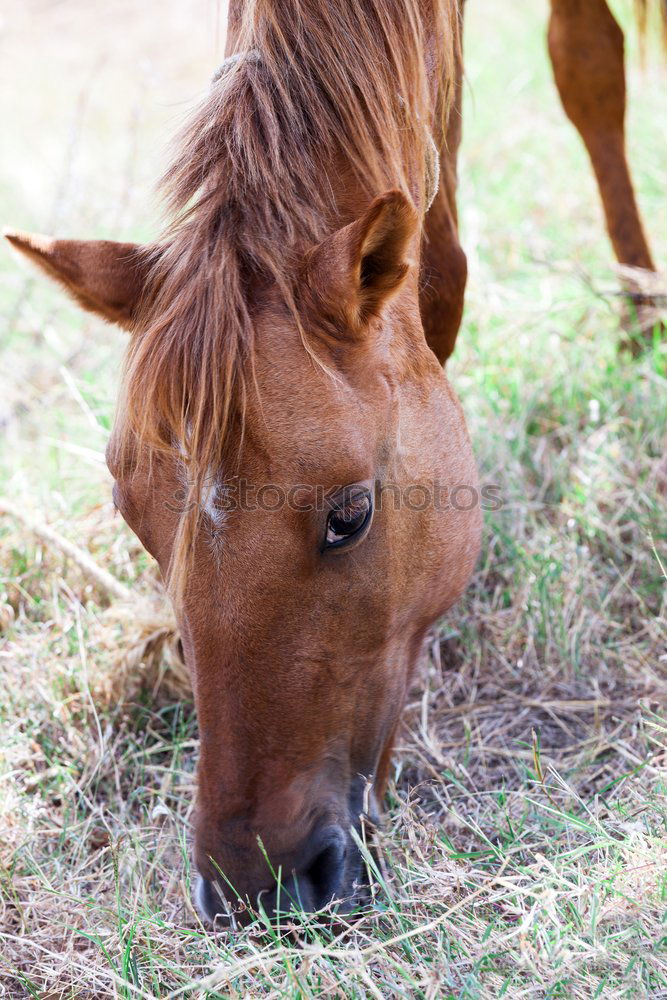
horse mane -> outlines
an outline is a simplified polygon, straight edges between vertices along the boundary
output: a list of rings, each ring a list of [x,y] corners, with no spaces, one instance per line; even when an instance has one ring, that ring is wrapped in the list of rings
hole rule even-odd
[[[663,44],[667,51],[667,0],[655,0],[655,3],[649,0],[635,0],[635,11],[638,25],[642,55],[644,54],[645,39],[649,29],[649,7],[654,7],[659,8],[659,13],[661,16],[662,38]]]
[[[219,471],[231,420],[243,410],[254,347],[254,304],[258,289],[273,287],[300,326],[295,281],[300,254],[342,224],[333,201],[332,178],[342,162],[370,200],[388,188],[400,187],[422,206],[429,129],[439,138],[453,85],[459,33],[452,19],[458,17],[457,0],[247,0],[242,4],[235,47],[236,54],[178,137],[173,160],[162,183],[174,221],[150,250],[152,264],[145,299],[127,354],[119,424],[120,449],[178,454],[186,466],[193,516],[183,517],[179,551],[189,548],[195,533],[199,500],[207,478]],[[437,79],[441,96],[434,121],[432,89]],[[426,65],[435,41],[439,66]],[[182,557],[176,556],[172,569],[176,573]]]

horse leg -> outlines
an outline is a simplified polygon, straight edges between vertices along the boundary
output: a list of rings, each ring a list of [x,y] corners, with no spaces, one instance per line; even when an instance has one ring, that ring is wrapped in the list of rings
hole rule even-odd
[[[551,0],[551,13],[548,32],[548,46],[557,87],[565,112],[580,133],[591,159],[603,204],[608,232],[619,263],[632,267],[656,271],[644,232],[636,201],[626,155],[624,125],[626,98],[624,63],[624,37],[605,0]],[[643,300],[639,290],[628,283],[628,291],[638,304]]]
[[[420,268],[420,309],[426,340],[440,362],[444,364],[453,351],[462,316],[467,275],[467,263],[465,254],[458,240],[458,222],[456,202],[457,173],[456,168],[458,150],[461,138],[461,100],[462,64],[457,65],[456,88],[443,147],[440,156],[440,186],[425,219]]]

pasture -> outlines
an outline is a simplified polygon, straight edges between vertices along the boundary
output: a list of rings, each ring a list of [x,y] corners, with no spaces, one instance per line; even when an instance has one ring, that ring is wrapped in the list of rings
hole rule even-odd
[[[369,854],[373,900],[353,925],[273,929],[259,920],[245,930],[214,934],[192,910],[189,842],[198,734],[188,687],[153,563],[114,510],[103,456],[114,408],[125,335],[83,314],[3,247],[0,256],[0,992],[0,996],[55,998],[259,997],[582,998],[667,997],[667,633],[665,613],[667,471],[660,464],[667,442],[667,346],[656,337],[636,360],[618,352],[620,299],[594,182],[581,142],[560,109],[544,45],[547,2],[468,0],[464,132],[460,172],[460,223],[470,271],[465,318],[448,372],[465,410],[483,483],[497,487],[503,505],[486,513],[482,555],[467,595],[441,622],[408,704],[382,829],[370,831],[382,863]],[[225,13],[209,0],[115,0],[100,6],[80,0],[7,0],[0,16],[0,223],[61,235],[143,240],[156,234],[160,209],[153,192],[167,141],[222,59]],[[641,208],[657,262],[667,263],[667,73],[654,34],[642,69],[629,5],[614,6],[628,32],[629,150]]]

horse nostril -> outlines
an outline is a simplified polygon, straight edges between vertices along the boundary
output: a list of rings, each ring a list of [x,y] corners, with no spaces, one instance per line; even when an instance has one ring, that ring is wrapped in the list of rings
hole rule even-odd
[[[315,909],[319,909],[329,903],[335,896],[343,881],[346,857],[346,838],[344,832],[338,827],[330,827],[318,838],[324,842],[305,871],[305,875],[312,887]]]
[[[344,889],[347,854],[347,841],[345,833],[340,827],[331,826],[316,832],[309,845],[310,860],[270,890],[260,893],[261,903],[267,914],[277,916],[289,911],[317,912],[344,893]]]
[[[249,886],[249,899],[255,898],[258,909],[273,919],[291,912],[313,913],[322,909],[335,900],[345,901],[347,885],[354,873],[354,850],[344,830],[338,826],[331,825],[316,830],[302,847],[299,861],[290,869],[276,862],[280,873],[278,880],[255,895]],[[225,923],[243,922],[244,918],[235,905],[223,895],[223,887],[201,875],[196,892],[196,900],[199,912],[212,923],[218,919]]]

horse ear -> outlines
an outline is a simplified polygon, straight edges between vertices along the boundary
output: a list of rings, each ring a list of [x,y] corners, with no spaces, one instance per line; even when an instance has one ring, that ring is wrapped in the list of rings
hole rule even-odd
[[[60,240],[45,236],[4,229],[4,235],[11,244],[61,285],[84,309],[95,313],[127,329],[132,327],[143,292],[151,260],[148,251],[140,245],[102,240]]]
[[[308,253],[306,260],[306,280],[316,308],[339,327],[342,323],[348,332],[360,334],[372,316],[377,316],[388,298],[398,290],[410,269],[409,249],[417,228],[417,213],[407,197],[400,190],[392,190],[375,199],[361,218],[341,229]]]

